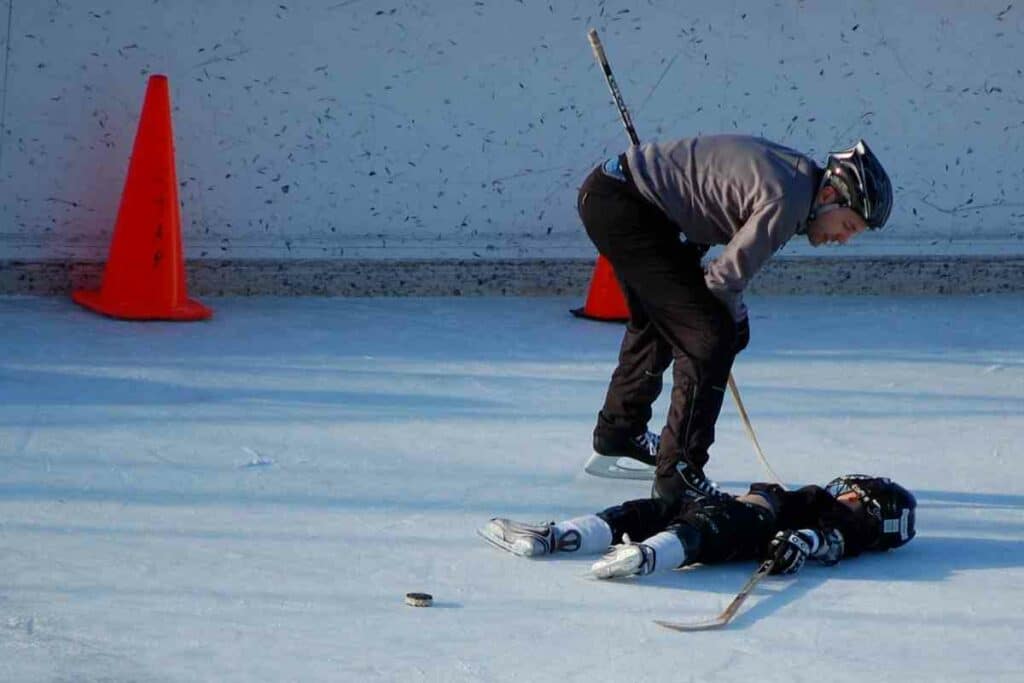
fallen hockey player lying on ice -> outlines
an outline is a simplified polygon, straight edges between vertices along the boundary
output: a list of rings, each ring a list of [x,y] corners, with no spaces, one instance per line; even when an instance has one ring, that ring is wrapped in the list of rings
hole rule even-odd
[[[674,504],[662,498],[632,500],[598,513],[540,526],[500,518],[491,519],[478,533],[497,547],[520,556],[535,557],[555,553],[604,554],[590,569],[597,578],[608,579],[664,572],[695,563],[719,563],[737,560],[774,558],[772,574],[791,574],[799,571],[808,557],[828,566],[867,550],[885,551],[905,544],[914,537],[916,500],[910,492],[889,479],[848,474],[822,486],[807,486],[790,492],[775,484],[755,483],[745,495],[688,498]]]

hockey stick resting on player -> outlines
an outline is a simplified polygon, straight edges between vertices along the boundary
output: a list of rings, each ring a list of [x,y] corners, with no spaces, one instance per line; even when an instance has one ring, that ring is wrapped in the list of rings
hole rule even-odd
[[[845,474],[823,487],[811,485],[790,492],[775,484],[754,483],[745,495],[686,498],[677,503],[658,497],[628,501],[595,514],[578,517],[563,522],[533,525],[495,517],[478,532],[489,543],[519,556],[534,557],[555,553],[604,554],[590,569],[597,578],[618,578],[667,571],[695,563],[711,564],[739,560],[774,558],[773,574],[791,574],[800,570],[808,557],[828,566],[867,550],[884,551],[904,545],[914,537],[916,500],[908,490],[886,478]]]

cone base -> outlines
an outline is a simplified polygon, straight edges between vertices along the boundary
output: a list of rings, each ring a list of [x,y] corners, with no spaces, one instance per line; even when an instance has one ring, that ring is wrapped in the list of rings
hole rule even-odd
[[[604,315],[592,312],[588,312],[585,307],[569,310],[576,317],[591,320],[606,322],[619,323],[628,322],[628,316],[624,316],[616,314],[606,314]]]
[[[83,307],[111,318],[126,320],[175,321],[195,321],[208,319],[213,316],[213,311],[197,301],[190,299],[176,306],[164,307],[143,306],[138,303],[112,300],[108,297],[104,297],[102,290],[75,290],[72,294],[73,301]]]

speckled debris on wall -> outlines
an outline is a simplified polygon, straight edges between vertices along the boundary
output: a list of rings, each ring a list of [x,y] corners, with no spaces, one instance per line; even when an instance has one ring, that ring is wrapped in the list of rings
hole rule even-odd
[[[590,2],[375,0],[245,3],[216,0],[62,2],[57,0],[0,0],[0,259],[36,264],[102,261],[106,253],[148,74],[166,73],[172,88],[184,240],[189,260],[210,264],[252,261],[453,262],[584,259],[594,256],[575,214],[575,190],[593,163],[622,149],[626,139],[586,41],[587,27],[599,28],[642,139],[737,131],[770,137],[819,158],[864,136],[884,159],[896,185],[897,203],[889,228],[864,237],[882,257],[896,243],[917,245],[905,258],[943,256],[987,242],[999,256],[1023,255],[1021,184],[1024,8],[1002,2],[808,3],[793,0],[675,3]],[[223,277],[242,277],[240,268],[225,266]]]

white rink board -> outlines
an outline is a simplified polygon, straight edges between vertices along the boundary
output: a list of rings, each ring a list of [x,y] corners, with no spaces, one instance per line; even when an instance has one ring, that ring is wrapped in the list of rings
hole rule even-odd
[[[773,138],[822,160],[826,152],[866,137],[891,171],[898,201],[888,230],[864,239],[875,252],[900,253],[908,242],[916,254],[987,252],[1022,253],[1022,82],[1020,51],[1024,9],[1005,0],[908,2],[665,2],[484,2],[388,1],[230,2],[226,0],[41,2],[0,0],[0,260],[102,260],[106,253],[148,74],[170,76],[186,250],[189,259],[305,259],[584,258],[594,254],[575,216],[575,190],[594,162],[622,150],[627,141],[585,38],[588,27],[597,27],[643,140],[718,132],[745,132]]]

